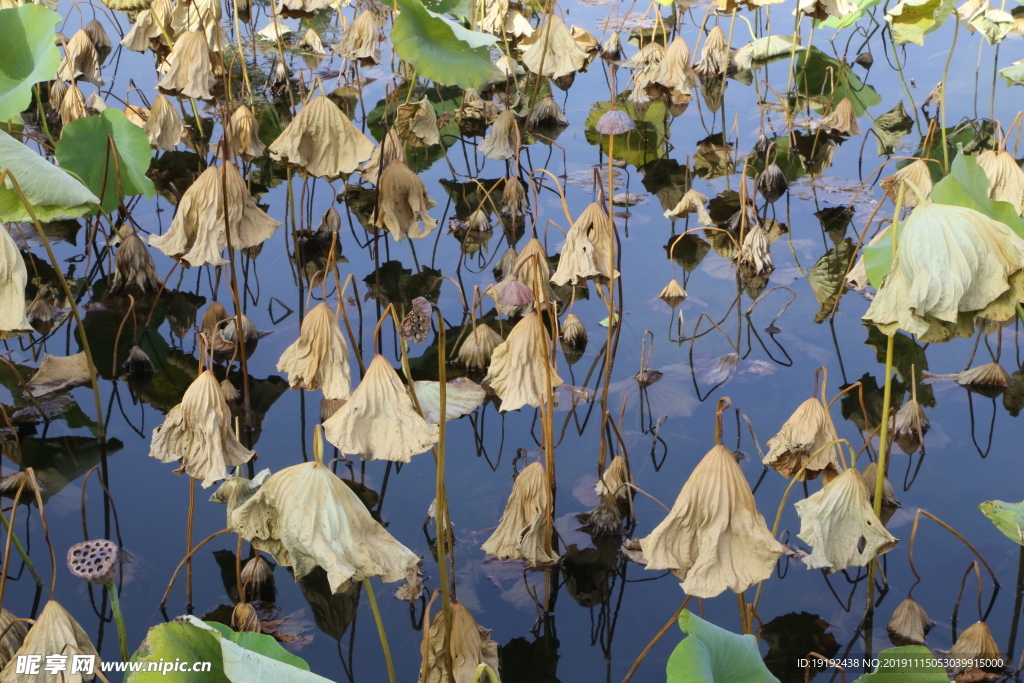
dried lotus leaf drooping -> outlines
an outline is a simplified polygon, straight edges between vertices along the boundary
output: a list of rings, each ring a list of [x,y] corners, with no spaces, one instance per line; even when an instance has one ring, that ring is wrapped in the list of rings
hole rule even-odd
[[[812,547],[812,554],[801,559],[809,569],[827,569],[831,574],[853,566],[866,566],[871,560],[895,547],[897,540],[888,532],[871,507],[869,491],[860,473],[851,467],[843,472],[810,497],[794,503],[801,520],[801,531],[797,537]]]
[[[99,56],[92,40],[85,30],[79,29],[65,45],[65,57],[61,64],[57,74],[59,79],[71,82],[81,79],[100,87],[105,84],[99,72]]]
[[[551,359],[551,340],[542,319],[536,311],[532,311],[521,319],[510,332],[507,339],[494,349],[487,378],[491,387],[502,401],[501,412],[521,409],[525,405],[538,407],[547,400],[549,392],[563,384]]]
[[[397,242],[407,237],[417,239],[425,237],[433,231],[437,222],[426,211],[437,206],[436,202],[428,195],[423,181],[402,162],[396,159],[391,161],[380,176],[378,210],[373,222],[376,226],[387,230]]]
[[[549,14],[547,22],[540,30],[534,41],[523,53],[522,61],[529,70],[539,76],[558,78],[578,71],[587,63],[588,55],[573,38],[569,30],[557,15]]]
[[[475,680],[489,680],[485,674],[481,679],[477,670],[485,664],[494,672],[499,671],[498,644],[490,638],[490,630],[479,626],[469,610],[459,601],[453,600],[450,604],[450,643],[447,636],[448,628],[444,609],[439,610],[434,616],[421,643],[421,655],[424,661],[419,683],[471,683]]]
[[[532,565],[553,563],[558,561],[558,555],[553,552],[551,546],[552,529],[550,521],[551,509],[551,497],[544,465],[538,460],[523,469],[516,479],[500,522],[493,533],[480,548],[487,554],[503,560],[523,560]]]
[[[658,296],[667,304],[674,309],[688,296],[687,293],[674,277],[663,289]]]
[[[278,371],[287,372],[290,388],[311,391],[321,389],[326,399],[348,399],[351,393],[351,380],[347,345],[335,314],[326,302],[322,302],[310,311],[301,323],[299,339],[283,352],[277,365]]]
[[[99,670],[100,658],[87,633],[63,606],[51,599],[45,605],[18,649],[0,673],[0,683],[21,683],[29,678],[35,683],[81,683],[88,679],[80,673],[69,675],[67,671],[58,671],[51,674],[41,668],[39,675],[28,676],[17,671],[19,657],[35,657],[37,662],[45,662],[45,657],[57,653],[71,652],[94,657],[94,670]]]
[[[689,95],[692,88],[697,85],[697,78],[691,63],[691,55],[689,47],[682,37],[677,36],[668,46],[660,63],[658,73],[650,80],[682,95]]]
[[[668,569],[683,580],[682,587],[687,594],[705,598],[715,597],[728,589],[738,593],[770,576],[785,549],[772,535],[758,510],[749,485],[733,453],[719,441],[700,461],[688,478],[668,515],[640,544],[649,570]],[[716,436],[721,434],[721,414],[728,399],[719,401]]]
[[[179,93],[186,97],[202,100],[212,100],[213,96],[210,91],[216,82],[214,70],[213,56],[205,33],[200,30],[183,32],[175,41],[174,47],[163,66],[163,76],[158,84],[159,88],[166,91]]]
[[[479,144],[478,149],[485,157],[499,161],[513,158],[519,149],[521,143],[521,139],[515,115],[510,109],[506,109],[495,119],[489,132]]]
[[[513,269],[513,273],[519,281],[523,283],[533,291],[537,303],[541,304],[558,300],[551,288],[551,275],[549,262],[543,244],[534,236],[523,248],[517,256]]]
[[[783,425],[777,434],[768,442],[769,452],[764,458],[764,464],[771,466],[787,478],[799,477],[801,481],[814,479],[824,472],[829,478],[839,472],[838,437],[826,407],[818,397],[812,397],[803,402]]]
[[[715,26],[708,34],[703,45],[699,62],[695,66],[695,71],[705,76],[710,75],[720,76],[727,72],[729,64],[729,48],[726,44],[726,37],[720,26]]]
[[[990,184],[988,194],[991,199],[1010,203],[1020,215],[1024,210],[1024,171],[1011,154],[1003,150],[985,150],[976,157],[977,163],[985,172]]]
[[[240,475],[241,469],[236,469],[236,474],[229,477],[220,485],[210,497],[210,502],[224,504],[226,508],[227,523],[230,527],[232,512],[250,499],[267,480],[271,473],[269,469],[260,470],[251,480]]]
[[[956,661],[953,671],[958,675],[982,667],[991,668],[984,663],[1004,659],[988,625],[983,621],[977,621],[962,632],[957,640],[946,654]],[[973,677],[969,680],[993,680],[987,677]]]
[[[896,647],[907,645],[924,645],[927,633],[934,624],[929,618],[924,608],[916,601],[908,597],[897,606],[887,626],[887,630],[891,641]]]
[[[309,101],[269,147],[272,158],[285,160],[313,176],[334,179],[354,172],[360,164],[370,158],[373,151],[373,144],[359,129],[355,127],[336,104],[324,95],[320,95]]]
[[[556,285],[561,286],[568,284],[579,285],[592,278],[601,283],[606,283],[610,280],[618,277],[618,271],[614,269],[611,256],[614,237],[611,223],[606,209],[593,201],[580,215],[566,235],[566,241],[556,270],[550,281]]]
[[[4,226],[0,226],[0,338],[10,338],[33,329],[27,315],[25,292],[28,278],[26,265],[19,249]]]
[[[436,113],[433,106],[428,99],[424,98],[420,101],[399,105],[395,125],[402,140],[416,147],[435,145],[440,144],[440,139]]]
[[[933,186],[930,167],[927,162],[922,159],[917,159],[883,179],[879,183],[892,201],[896,201],[901,180],[908,181],[918,188],[920,195],[926,198],[930,196]],[[919,202],[918,198],[919,194],[909,189],[904,192],[904,207],[916,207]]]
[[[232,513],[232,526],[255,547],[272,555],[278,564],[292,567],[297,581],[319,567],[326,571],[331,593],[343,593],[354,583],[376,576],[389,583],[403,580],[409,570],[418,564],[420,558],[395,539],[375,520],[354,491],[323,463],[323,447],[318,426],[314,444],[315,460],[286,468],[273,474],[255,494]]]
[[[151,147],[165,151],[170,151],[180,143],[184,132],[184,123],[179,112],[165,95],[159,93],[154,100],[147,120],[143,127],[148,136]]]
[[[468,370],[486,370],[490,362],[493,350],[502,342],[501,336],[488,325],[480,323],[475,326],[460,346],[457,358],[458,363]]]
[[[222,144],[218,146],[217,155],[222,158],[231,158],[240,156],[247,161],[261,156],[266,148],[259,136],[259,124],[251,110],[243,104],[238,106],[224,125],[224,134],[222,138]]]
[[[412,456],[425,452],[438,441],[438,426],[428,424],[416,410],[407,389],[398,374],[384,356],[377,354],[371,362],[362,380],[342,407],[324,423],[326,438],[344,454],[360,456],[367,459],[409,462]]]
[[[110,287],[112,294],[131,288],[136,288],[144,292],[155,292],[161,287],[162,281],[156,270],[155,265],[146,245],[134,231],[130,231],[122,240],[117,250],[115,262],[115,270]]]
[[[73,83],[68,86],[66,93],[61,99],[59,110],[61,125],[65,127],[74,121],[87,116],[85,96],[78,87]]]
[[[381,52],[378,39],[380,31],[375,15],[369,10],[364,10],[352,23],[350,27],[346,30],[341,41],[331,47],[333,52],[340,57],[353,61],[358,61],[364,66],[370,66],[381,62]]]
[[[179,256],[191,266],[223,265],[227,262],[220,254],[229,245],[225,227],[225,199],[227,206],[227,223],[232,226],[230,238],[231,247],[236,250],[255,246],[270,238],[280,224],[265,213],[256,205],[237,167],[230,161],[224,161],[220,168],[212,166],[202,173],[182,196],[170,228],[164,235],[150,237],[149,244],[171,257]]]
[[[566,126],[570,124],[568,120],[557,103],[551,96],[546,96],[532,106],[527,121],[527,129],[533,130],[543,126],[555,125],[560,126]]]
[[[588,340],[586,329],[581,319],[573,313],[568,313],[562,323],[561,334],[563,342],[573,346],[585,346]]]
[[[860,129],[859,125],[852,101],[848,98],[843,98],[832,112],[821,119],[820,125],[822,129],[836,135],[847,137],[860,135]]]
[[[917,451],[922,445],[924,436],[930,428],[930,421],[919,402],[915,399],[908,399],[900,408],[892,420],[893,439],[906,454],[911,455]]]
[[[712,225],[712,220],[704,207],[708,200],[706,196],[693,189],[689,189],[682,197],[673,209],[664,212],[664,217],[673,219],[685,217],[691,213],[696,213],[698,222],[703,225]]]
[[[239,443],[232,428],[230,410],[220,390],[220,385],[212,371],[205,370],[187,389],[180,403],[169,411],[163,424],[153,431],[149,455],[162,462],[179,462],[181,472],[201,481],[204,488],[211,486],[214,482],[228,477],[227,468],[247,463],[255,454]]]

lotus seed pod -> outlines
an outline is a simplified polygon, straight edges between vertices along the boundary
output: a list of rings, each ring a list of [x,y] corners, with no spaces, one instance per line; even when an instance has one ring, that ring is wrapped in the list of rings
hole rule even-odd
[[[104,585],[111,583],[115,577],[117,568],[118,546],[106,538],[78,543],[69,548],[66,563],[72,574],[93,584]]]

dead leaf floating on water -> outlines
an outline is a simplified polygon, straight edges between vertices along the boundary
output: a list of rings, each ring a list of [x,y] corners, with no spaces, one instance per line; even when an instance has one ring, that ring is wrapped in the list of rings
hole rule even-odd
[[[764,464],[772,467],[788,479],[798,475],[802,481],[815,479],[824,471],[828,477],[834,476],[840,469],[837,436],[833,423],[822,401],[815,397],[805,400],[784,424],[778,433],[768,442],[769,452],[764,458]],[[803,473],[799,474],[802,467]]]
[[[290,388],[310,391],[322,389],[325,399],[348,399],[351,393],[351,378],[348,357],[349,350],[335,313],[327,303],[323,302],[314,307],[302,321],[299,338],[283,352],[277,364],[277,371],[287,372]]]
[[[395,370],[384,356],[377,353],[367,369],[366,374],[342,408],[324,422],[326,439],[344,454],[359,455],[364,459],[410,462],[411,457],[429,450],[438,441],[438,427],[427,423],[415,409],[406,387]]]
[[[49,600],[44,607],[15,654],[0,673],[0,683],[21,683],[26,679],[26,675],[16,672],[18,657],[34,656],[45,662],[46,656],[62,653],[82,654],[95,657],[94,669],[98,671],[100,666],[99,656],[85,631],[64,607],[54,600]],[[83,683],[87,678],[81,673],[70,674],[67,670],[50,672],[41,667],[41,673],[32,677],[33,683]]]
[[[551,503],[546,472],[542,463],[538,460],[526,467],[516,478],[504,512],[497,528],[481,547],[485,553],[502,560],[523,560],[531,565],[555,563],[559,558],[551,549],[551,527],[550,523]]]
[[[166,91],[178,93],[186,97],[202,100],[212,100],[213,96],[210,91],[216,82],[212,53],[205,33],[200,30],[185,32],[176,39],[173,49],[161,68],[163,75],[158,84],[159,88]]]
[[[180,471],[202,482],[203,489],[210,487],[214,482],[228,477],[227,468],[247,463],[255,454],[241,445],[232,431],[230,410],[220,390],[220,385],[212,371],[205,370],[187,389],[180,403],[169,411],[164,423],[153,431],[149,455],[164,463],[180,462]]]
[[[436,202],[428,195],[423,181],[400,160],[391,160],[380,177],[378,211],[373,223],[379,228],[386,229],[396,241],[401,241],[406,237],[417,239],[425,237],[431,233],[436,226],[437,221],[429,216],[427,210],[437,206]]]
[[[408,571],[419,562],[418,556],[396,540],[375,520],[351,488],[318,459],[314,461],[288,467],[272,475],[256,493],[231,515],[232,526],[255,547],[272,555],[278,564],[292,567],[297,581],[319,567],[326,571],[331,591],[335,594],[342,593],[353,583],[376,576],[389,583],[403,580]]]
[[[56,356],[47,354],[43,359],[38,370],[32,377],[28,385],[33,395],[38,397],[79,386],[83,386],[91,383],[88,361],[84,352],[69,356]]]
[[[457,600],[450,602],[450,644],[446,637],[448,620],[443,609],[438,611],[433,618],[421,644],[421,655],[424,660],[426,677],[421,673],[419,683],[473,683],[477,678],[477,668],[481,665],[487,665],[496,673],[499,669],[497,642],[490,639],[490,630],[479,626],[467,608]]]
[[[557,375],[556,368],[551,361],[551,342],[547,329],[536,311],[532,311],[520,320],[510,332],[507,339],[495,348],[492,355],[489,372],[486,380],[501,400],[501,412],[521,409],[525,405],[539,407],[547,398],[550,390],[562,385],[564,381]]]
[[[314,176],[330,179],[353,173],[361,163],[369,159],[373,152],[373,144],[359,129],[355,127],[336,104],[324,95],[319,95],[308,102],[269,147],[272,158],[285,160]]]
[[[0,338],[11,338],[23,333],[29,332],[33,329],[27,315],[25,292],[27,281],[27,269],[20,251],[4,226],[0,226]]]
[[[531,72],[540,76],[558,78],[575,72],[583,68],[588,59],[587,53],[578,45],[561,19],[556,15],[552,14],[533,42],[522,55],[522,61]]]
[[[682,587],[687,594],[703,598],[715,597],[727,589],[739,592],[770,577],[785,547],[773,538],[756,506],[752,492],[734,455],[727,447],[719,443],[708,452],[692,472],[667,516],[640,544],[644,556],[648,561],[647,570],[668,569],[683,580]]]
[[[813,552],[802,560],[809,569],[823,568],[834,573],[852,566],[865,566],[878,555],[885,553],[895,547],[897,541],[885,528],[871,508],[868,490],[860,473],[851,467],[809,497],[794,504],[801,521],[801,530],[798,538],[812,546]]]
[[[884,334],[893,335],[900,329],[915,335],[924,343],[945,341],[952,337],[965,337],[974,334],[976,318],[1000,322],[1014,317],[1017,302],[1024,301],[1024,243],[1009,227],[969,208],[936,204],[919,197],[919,204],[900,227],[898,250],[883,284],[862,320],[876,325]]]
[[[191,266],[213,265],[218,266],[228,263],[220,254],[227,246],[225,222],[232,226],[231,247],[237,250],[258,245],[273,235],[280,223],[271,218],[256,205],[237,167],[231,161],[224,161],[220,168],[212,166],[202,173],[182,196],[170,228],[163,236],[150,236],[149,244],[171,257],[179,256]],[[225,212],[225,190],[227,194],[227,208]]]
[[[891,642],[898,647],[906,645],[924,645],[927,633],[934,624],[929,618],[924,608],[916,601],[909,597],[900,602],[887,625],[887,629]]]

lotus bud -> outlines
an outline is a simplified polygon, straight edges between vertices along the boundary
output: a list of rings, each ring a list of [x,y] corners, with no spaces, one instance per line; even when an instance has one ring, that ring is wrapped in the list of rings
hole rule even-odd
[[[975,210],[964,207],[934,204],[920,197],[920,203],[900,226],[898,251],[883,283],[863,319],[890,336],[899,328],[917,336],[922,343],[947,340],[952,337],[973,335],[975,319],[1003,321],[1015,316],[1015,304],[1024,300],[1024,241],[1008,227]]]
[[[757,190],[769,203],[773,203],[783,196],[788,188],[788,182],[782,170],[776,163],[772,162],[765,169],[758,178],[757,185]]]
[[[930,421],[917,400],[909,399],[901,407],[894,417],[891,425],[894,440],[906,454],[911,455],[920,447],[924,436],[930,428]]]
[[[547,23],[540,30],[540,36],[523,52],[522,61],[529,70],[538,76],[557,78],[573,73],[583,68],[588,59],[588,53],[578,45],[561,19],[555,15],[549,15]]]
[[[53,111],[59,110],[64,96],[68,89],[67,83],[63,80],[58,78],[50,82],[48,90],[48,101],[50,106]]]
[[[622,501],[628,501],[632,496],[633,478],[629,471],[628,464],[624,456],[615,456],[594,487],[595,492],[600,496],[611,495]]]
[[[252,111],[246,105],[239,105],[232,114],[225,127],[223,141],[227,151],[226,156],[219,147],[218,153],[222,158],[240,156],[247,160],[260,157],[266,148],[259,137],[259,125]]]
[[[588,340],[586,329],[581,319],[572,313],[569,313],[563,322],[561,330],[562,334],[562,340],[567,344],[574,346],[585,346]]]
[[[869,491],[860,473],[852,468],[843,472],[812,496],[794,504],[801,521],[801,532],[797,537],[812,546],[813,552],[802,560],[809,569],[824,568],[831,574],[853,566],[865,566],[878,555],[895,547],[897,540],[887,530],[872,510]]]
[[[612,31],[601,48],[601,57],[609,61],[618,61],[622,59],[623,55],[622,47],[620,37],[618,31]]]
[[[272,158],[285,160],[313,176],[332,179],[353,173],[361,163],[369,159],[373,151],[373,144],[359,129],[355,127],[336,104],[324,95],[319,95],[307,103],[269,147]]]
[[[80,89],[73,83],[68,86],[67,91],[61,99],[61,103],[59,109],[59,114],[62,126],[66,126],[74,121],[87,116],[86,103],[84,96]]]
[[[891,641],[897,647],[908,645],[925,645],[925,638],[928,632],[934,624],[929,618],[925,610],[917,601],[908,597],[901,602],[894,611],[892,616],[886,627]]]
[[[524,247],[517,257],[513,270],[517,279],[532,289],[536,298],[537,303],[541,304],[557,300],[551,288],[551,273],[547,255],[540,241],[535,236]]]
[[[707,197],[693,189],[689,189],[682,197],[673,209],[664,212],[664,217],[674,219],[683,217],[696,212],[698,221],[704,225],[712,225],[712,221],[704,206],[707,201]]]
[[[163,462],[179,462],[179,471],[201,480],[204,488],[208,488],[217,480],[227,478],[227,468],[237,466],[249,461],[256,454],[240,445],[231,428],[229,408],[220,391],[220,385],[213,373],[206,369],[187,389],[180,403],[169,411],[164,423],[153,431],[149,455]]]
[[[546,401],[551,390],[563,384],[551,360],[551,341],[544,323],[536,311],[532,311],[520,320],[508,335],[508,339],[494,349],[487,378],[491,387],[501,399],[501,412],[517,410],[526,404],[536,408]]]
[[[423,669],[427,676],[420,679],[419,683],[438,683],[447,681],[468,682],[474,681],[479,667],[485,665],[497,672],[499,668],[497,643],[490,639],[491,630],[480,627],[466,607],[456,600],[452,600],[449,608],[451,617],[446,617],[444,609],[438,611],[430,622],[428,632],[422,640],[421,655],[424,661]],[[450,643],[447,635],[450,623]]]
[[[500,209],[500,213],[505,216],[516,218],[523,216],[528,208],[526,193],[521,181],[516,177],[506,177],[504,184]],[[515,249],[511,247],[505,253],[507,254],[509,250],[515,255]]]
[[[568,284],[579,285],[590,279],[604,283],[617,277],[619,272],[611,266],[611,256],[614,238],[612,226],[605,208],[593,201],[580,215],[566,235],[566,241],[556,270],[550,281],[560,287]]]
[[[985,150],[976,157],[978,164],[985,172],[990,183],[988,194],[993,200],[1008,202],[1016,209],[1019,215],[1024,209],[1024,172],[1012,155],[1004,150]]]
[[[703,75],[710,75],[721,76],[727,72],[729,64],[729,48],[726,44],[726,37],[720,26],[715,26],[708,34],[702,47],[700,60],[695,66],[695,70]]]
[[[176,39],[173,48],[164,65],[164,74],[157,86],[163,90],[179,93],[183,96],[202,100],[212,100],[213,96],[210,91],[216,81],[213,69],[213,57],[206,34],[201,30],[185,31]]]
[[[156,271],[154,262],[145,243],[135,232],[131,231],[122,240],[117,250],[114,275],[110,288],[111,293],[117,293],[127,289],[137,289],[145,293],[157,291],[162,286],[162,281]]]
[[[510,276],[514,276],[515,264],[518,258],[518,254],[514,247],[510,246],[502,255],[495,266],[492,270],[495,280],[499,282],[506,279]]]
[[[234,606],[230,622],[230,627],[237,632],[246,632],[261,633],[261,628],[260,621],[254,606],[248,603],[240,602]]]
[[[737,257],[738,263],[751,269],[754,275],[758,275],[772,272],[775,268],[772,262],[768,237],[766,231],[758,225],[752,225],[748,228]]]
[[[112,582],[116,576],[118,552],[118,546],[109,540],[102,539],[74,544],[69,550],[66,561],[69,571],[75,576],[93,584],[106,585]]]
[[[697,78],[691,65],[691,55],[689,47],[682,37],[678,36],[668,45],[658,71],[650,80],[682,95],[689,95],[692,88],[697,85]]]
[[[59,79],[71,82],[81,79],[101,87],[104,83],[99,71],[100,60],[95,47],[89,35],[84,29],[79,29],[65,45],[65,57],[61,64],[57,74]]]
[[[568,126],[569,122],[559,106],[552,97],[548,96],[538,101],[531,109],[527,121],[527,129],[534,130],[540,127],[553,125],[562,126]]]
[[[784,424],[778,433],[768,442],[769,452],[764,458],[764,464],[774,468],[787,478],[798,476],[801,481],[813,479],[823,472],[836,473],[839,469],[837,437],[834,426],[825,406],[818,398],[810,398],[803,402]]]
[[[381,174],[379,188],[379,206],[374,221],[376,227],[388,230],[396,241],[401,241],[406,237],[417,239],[425,237],[431,233],[436,226],[437,221],[429,216],[428,210],[438,205],[428,194],[424,182],[401,161],[392,160]]]
[[[228,242],[225,224],[232,226],[230,240],[233,249],[242,249],[258,245],[273,235],[281,223],[271,218],[258,207],[238,169],[231,161],[224,161],[221,167],[209,166],[185,192],[180,201],[170,228],[164,235],[150,237],[149,243],[170,257],[179,256],[191,266],[212,265],[223,265],[228,262],[220,256]]]
[[[365,9],[353,22],[346,31],[341,41],[331,47],[336,55],[354,62],[358,61],[364,66],[369,66],[377,64],[381,61],[381,51],[379,47],[380,30],[374,12]]]
[[[822,129],[836,135],[850,137],[860,135],[860,129],[855,111],[852,103],[850,99],[844,97],[836,107],[834,111],[822,118],[820,124]]]
[[[268,602],[272,602],[276,596],[276,586],[273,574],[273,566],[260,552],[256,556],[246,561],[242,568],[241,577],[245,595],[250,599]]]
[[[231,525],[257,548],[273,555],[278,564],[292,567],[297,580],[304,578],[319,566],[326,572],[331,591],[336,594],[345,592],[352,584],[377,575],[385,582],[401,581],[420,558],[392,537],[371,515],[357,495],[323,463],[323,446],[317,426],[313,461],[292,466],[274,473],[255,494],[231,515]],[[356,389],[349,403],[358,400]],[[367,378],[375,371],[371,362]]]
[[[616,135],[628,133],[636,129],[636,124],[627,112],[617,109],[611,109],[603,114],[595,125],[595,130],[602,135]]]
[[[872,462],[861,472],[861,476],[868,491],[870,501],[873,506],[877,476],[877,464]],[[883,505],[887,507],[898,507],[899,504],[895,497],[894,489],[886,476],[883,481]]]
[[[688,294],[674,277],[663,289],[658,296],[673,309],[679,305],[687,298]]]
[[[301,325],[299,339],[285,350],[277,364],[277,370],[288,373],[289,383],[292,389],[304,389],[309,391],[323,389],[325,399],[347,399],[351,392],[351,379],[347,345],[334,313],[327,303],[320,303],[306,315]]]
[[[490,363],[493,350],[502,342],[501,336],[486,324],[477,324],[463,342],[459,350],[457,358],[458,363],[468,370],[486,370]]]
[[[964,630],[948,652],[949,658],[962,661],[971,660],[965,665],[961,664],[953,668],[954,672],[958,675],[974,668],[987,660],[1003,660],[1003,656],[993,637],[990,629],[984,621],[979,621]]]
[[[327,440],[346,454],[358,454],[367,459],[409,462],[412,456],[428,450],[438,439],[438,427],[427,423],[415,409],[406,387],[390,363],[378,353],[371,362],[363,379],[342,408],[323,424]]]
[[[538,460],[526,467],[516,478],[506,507],[498,526],[481,548],[486,553],[499,559],[524,560],[532,566],[557,562],[559,557],[551,550],[552,529],[550,524],[551,497],[543,464]]]
[[[10,658],[8,664],[0,674],[0,679],[6,683],[20,683],[29,677],[15,672],[15,663],[19,657],[32,657],[45,662],[45,657],[56,653],[71,652],[81,655],[94,657],[94,670],[98,671],[101,664],[100,659],[86,632],[67,610],[54,600],[49,600],[43,608],[17,650]],[[31,679],[55,683],[66,680],[70,683],[83,680],[82,675],[64,676],[60,673],[52,675],[41,673]]]
[[[139,378],[155,374],[156,369],[152,361],[140,346],[136,345],[131,348],[124,366],[130,377]]]

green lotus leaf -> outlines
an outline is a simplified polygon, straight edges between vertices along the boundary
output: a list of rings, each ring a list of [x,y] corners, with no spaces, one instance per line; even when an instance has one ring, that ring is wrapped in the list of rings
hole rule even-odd
[[[17,8],[0,10],[0,122],[8,121],[30,106],[32,98],[32,86],[36,83],[53,79],[60,65],[61,57],[55,42],[54,31],[61,18],[58,13],[36,4],[27,4]]]
[[[1000,531],[1009,538],[1019,544],[1024,545],[1024,502],[1018,503],[1009,503],[997,500],[982,502],[978,508],[996,527]]]
[[[419,75],[444,85],[457,85],[463,88],[479,87],[489,81],[496,71],[486,47],[475,47],[459,37],[447,21],[427,11],[418,0],[397,0],[401,12],[395,19],[391,36],[395,52],[416,69]],[[463,29],[461,35],[476,33]],[[479,45],[483,44],[478,40],[474,40]]]
[[[893,38],[897,45],[903,45],[910,42],[923,46],[925,35],[934,31],[940,27],[954,7],[954,0],[901,0],[885,17],[890,24]]]
[[[103,211],[110,213],[117,209],[123,197],[142,194],[149,198],[155,194],[155,185],[146,175],[153,156],[147,134],[141,128],[130,122],[121,110],[108,108],[98,117],[85,117],[74,121],[63,129],[61,138],[56,147],[55,154],[62,167],[78,176],[97,196],[101,196]],[[110,148],[108,138],[113,140],[114,156],[109,155]]]
[[[877,147],[879,156],[892,155],[898,142],[913,130],[914,121],[907,113],[901,100],[893,109],[877,117],[874,122],[874,130],[878,140]]]
[[[912,645],[883,650],[878,654],[879,664],[875,672],[863,675],[853,683],[904,683],[909,680],[918,683],[948,683],[948,677],[945,670],[927,647],[919,645]]]
[[[668,683],[779,683],[778,679],[770,673],[761,658],[756,639],[751,635],[740,635],[732,633],[701,619],[687,610],[683,610],[679,618],[680,629],[688,635],[675,649],[669,659],[666,670]]]
[[[99,200],[87,187],[70,175],[5,133],[0,132],[0,171],[6,170],[14,176],[38,219],[43,222],[77,218],[94,209]],[[0,187],[0,222],[31,221],[31,215],[20,199],[10,181],[5,181]]]
[[[1004,68],[999,70],[999,74],[1006,82],[1008,86],[1019,85],[1024,85],[1024,60],[1019,60]]]

